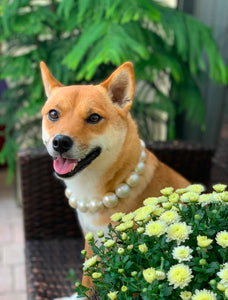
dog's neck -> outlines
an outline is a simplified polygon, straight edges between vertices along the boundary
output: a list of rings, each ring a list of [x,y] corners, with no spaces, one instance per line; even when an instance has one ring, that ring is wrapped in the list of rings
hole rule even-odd
[[[107,201],[107,207],[113,207],[118,200],[118,196],[116,200],[114,191],[118,190],[118,185],[122,184],[121,192],[129,194],[128,188],[130,187],[123,186],[136,168],[140,161],[143,163],[144,159],[140,159],[141,155],[145,155],[144,146],[142,146],[138,137],[137,129],[133,120],[129,118],[129,124],[125,137],[122,141],[122,145],[118,145],[117,149],[110,149],[111,154],[107,151],[93,162],[90,166],[73,178],[65,181],[67,187],[70,192],[68,195],[73,194],[73,199],[71,196],[71,206],[76,206],[82,211],[88,211],[88,205],[93,201],[94,206],[108,193],[110,198],[106,197]],[[91,207],[94,211],[98,207]],[[133,182],[135,177],[133,175]],[[139,174],[138,177],[142,177]],[[110,191],[113,195],[110,195]],[[139,171],[140,174],[143,173]],[[87,208],[84,206],[87,205]]]

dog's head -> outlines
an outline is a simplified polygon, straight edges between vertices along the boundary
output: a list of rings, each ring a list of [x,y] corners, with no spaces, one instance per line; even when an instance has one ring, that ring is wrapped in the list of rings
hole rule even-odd
[[[98,85],[82,85],[64,86],[54,78],[48,69],[44,62],[40,62],[42,78],[46,94],[48,98],[42,110],[43,119],[42,128],[43,132],[42,137],[49,153],[54,159],[54,169],[58,176],[64,178],[69,178],[98,161],[99,163],[97,167],[102,167],[102,161],[101,157],[108,154],[116,158],[124,142],[128,127],[129,111],[132,104],[135,85],[133,67],[131,63],[127,62],[122,65],[106,80]]]

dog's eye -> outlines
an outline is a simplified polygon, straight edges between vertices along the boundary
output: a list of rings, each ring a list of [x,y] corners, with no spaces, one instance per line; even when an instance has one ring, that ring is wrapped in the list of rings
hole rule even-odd
[[[92,114],[88,117],[86,121],[91,124],[97,124],[102,118],[99,114],[93,113],[95,114]]]
[[[48,114],[49,119],[52,121],[57,121],[58,120],[60,115],[59,112],[53,109],[54,110],[50,110]]]

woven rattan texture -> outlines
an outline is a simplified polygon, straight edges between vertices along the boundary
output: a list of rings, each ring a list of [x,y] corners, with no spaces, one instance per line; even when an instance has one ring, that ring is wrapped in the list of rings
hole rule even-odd
[[[76,274],[77,279],[81,280],[82,272],[82,261],[80,253],[83,243],[83,239],[71,239],[58,240],[41,240],[37,241],[33,240],[26,242],[26,263],[27,283],[28,299],[37,300],[47,300],[52,299],[55,297],[68,296],[72,295],[74,288],[74,283],[67,279],[70,269],[74,269]]]

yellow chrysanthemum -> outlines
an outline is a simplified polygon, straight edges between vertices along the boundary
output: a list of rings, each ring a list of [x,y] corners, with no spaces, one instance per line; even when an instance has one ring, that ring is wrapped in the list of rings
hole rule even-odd
[[[173,285],[175,289],[176,288],[180,288],[182,289],[187,286],[191,281],[192,275],[192,271],[189,267],[189,266],[182,264],[179,264],[172,266],[168,272],[167,276],[169,283],[169,285]]]
[[[114,228],[117,229],[115,230],[122,232],[126,231],[128,229],[132,228],[134,225],[133,221],[128,221],[123,223],[122,223]]]
[[[153,211],[152,215],[155,216],[159,216],[166,210],[162,207],[158,207]]]
[[[104,244],[104,245],[106,248],[110,248],[114,246],[115,245],[115,241],[111,239],[107,240]]]
[[[180,294],[180,298],[183,300],[190,300],[192,296],[192,293],[188,291],[182,291]]]
[[[148,248],[146,244],[144,243],[145,244],[140,244],[138,247],[140,252],[143,253],[147,253],[148,252]]]
[[[205,187],[203,185],[199,184],[193,184],[189,186],[188,185],[187,189],[189,192],[193,192],[199,194],[200,194],[205,191]]]
[[[158,204],[158,199],[155,197],[150,197],[146,199],[143,201],[144,206],[145,205],[154,205]]]
[[[160,270],[156,270],[156,279],[159,280],[164,280],[166,277],[166,275],[164,271]]]
[[[178,245],[182,242],[189,238],[189,234],[193,231],[192,230],[191,226],[189,226],[184,222],[178,222],[180,223],[175,223],[170,225],[167,230],[167,239],[168,243],[170,241],[176,240]]]
[[[118,299],[117,298],[117,296],[118,292],[109,292],[107,295],[109,299],[114,300]]]
[[[116,212],[118,213],[114,213],[111,217],[111,219],[113,222],[117,222],[120,221],[125,214],[120,212]]]
[[[165,223],[165,222],[158,220],[156,221],[152,221],[150,222],[146,225],[145,234],[149,236],[155,236],[159,237],[160,236],[166,232],[167,227]]]
[[[97,262],[97,255],[92,257],[91,258],[86,260],[83,265],[83,270],[85,271],[89,269],[90,267],[94,266]]]
[[[218,299],[216,297],[217,295],[211,291],[204,289],[202,290],[196,290],[193,296],[192,295],[192,300],[214,300]]]
[[[134,218],[134,214],[135,213],[131,212],[126,215],[122,217],[122,221],[125,222],[132,220]]]
[[[228,263],[224,264],[223,268],[216,274],[220,277],[221,281],[220,283],[224,285],[223,286],[226,288],[224,289],[228,288]]]
[[[196,202],[197,202],[199,198],[199,194],[194,192],[187,192],[183,194],[183,196],[182,194],[180,198],[183,203]]]
[[[156,278],[156,272],[154,268],[149,268],[144,270],[143,271],[143,276],[145,280],[149,283],[152,283]]]
[[[178,260],[178,262],[186,261],[190,261],[192,257],[192,255],[191,254],[193,250],[188,246],[178,246],[173,249],[172,254],[174,259]]]
[[[170,187],[166,187],[168,188],[165,188],[159,191],[163,194],[163,195],[168,196],[171,194],[172,194],[172,193],[174,189],[175,188]]]
[[[176,211],[170,210],[171,211],[167,211],[163,213],[162,214],[159,219],[163,221],[167,224],[171,224],[179,221],[180,220],[180,216],[179,215]]]
[[[140,221],[144,221],[157,207],[154,205],[146,205],[148,206],[141,207],[135,211],[135,220],[136,222]]]
[[[222,246],[223,248],[227,248],[228,246],[228,231],[224,231],[226,230],[222,231],[218,233],[217,233],[216,237],[216,241],[218,245]]]
[[[199,196],[198,203],[202,205],[200,206],[205,206],[211,203],[212,203],[213,199],[213,194],[211,193],[209,194],[203,194]]]
[[[202,248],[205,248],[209,246],[213,241],[212,239],[208,239],[208,238],[207,236],[203,236],[199,235],[198,237],[197,235],[197,245]]]
[[[217,185],[213,185],[213,189],[217,192],[219,193],[225,191],[225,190],[227,187],[227,185],[221,184],[215,184]]]

